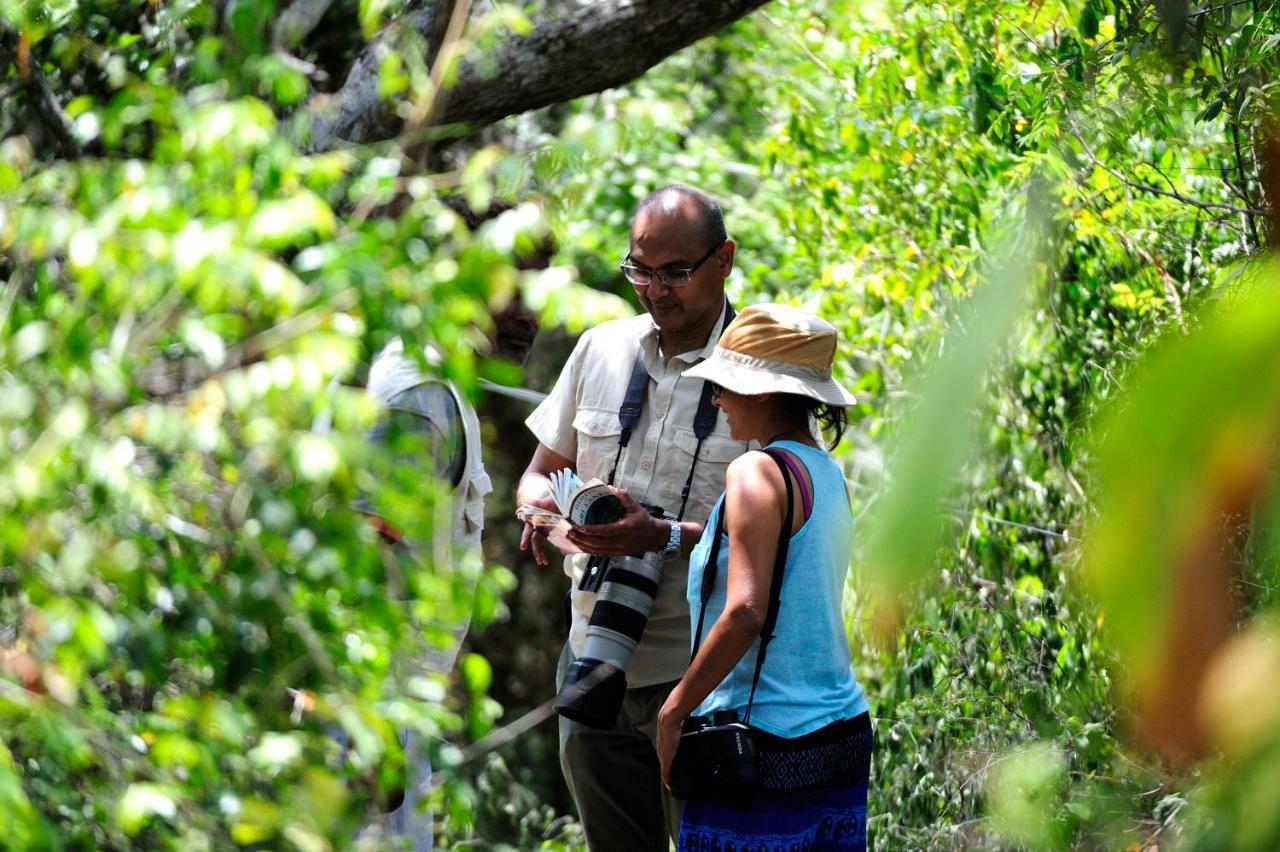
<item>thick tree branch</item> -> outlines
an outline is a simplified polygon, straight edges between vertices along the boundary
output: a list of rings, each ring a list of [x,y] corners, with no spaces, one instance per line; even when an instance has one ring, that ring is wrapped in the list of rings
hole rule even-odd
[[[397,134],[399,122],[379,93],[379,74],[383,59],[397,49],[397,43],[409,33],[415,33],[427,41],[428,56],[438,50],[454,6],[454,0],[426,0],[410,4],[405,14],[380,32],[356,59],[342,88],[332,95],[313,98],[310,105],[314,119],[312,123],[312,149],[325,151],[339,138],[355,141],[369,141],[391,138]]]
[[[528,36],[513,38],[500,48],[484,70],[473,63],[464,64],[444,106],[432,118],[432,124],[485,123],[607,89],[633,80],[663,59],[764,5],[766,0],[600,0],[537,26]],[[395,31],[387,31],[360,55],[341,91],[312,103],[317,117],[313,131],[313,146],[322,149],[332,145],[336,137],[356,142],[376,141],[396,136],[403,124],[389,104],[378,97],[378,68],[385,53],[394,49]],[[412,9],[398,24],[424,34],[448,17],[431,8]]]

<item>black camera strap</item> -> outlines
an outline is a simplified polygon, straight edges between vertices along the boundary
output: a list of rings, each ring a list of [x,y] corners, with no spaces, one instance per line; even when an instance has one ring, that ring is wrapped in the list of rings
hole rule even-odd
[[[783,457],[785,450],[765,448],[761,451],[769,455],[779,467],[786,488],[787,508],[779,534],[766,614],[760,633],[760,643],[757,655],[750,694],[743,722],[748,724],[756,691],[769,644],[773,639],[779,611],[781,589],[791,534],[790,529],[794,512],[794,496],[790,473]],[[718,561],[722,536],[726,528],[727,496],[721,505],[708,558],[704,567],[700,593],[700,611],[690,661],[695,659],[701,644],[707,605],[710,599],[718,572]]]
[[[623,450],[628,446],[633,430],[641,415],[647,393],[649,377],[644,361],[644,351],[642,346],[637,353],[624,399],[619,409],[620,432],[617,452],[607,482],[610,486],[614,484]],[[704,382],[693,425],[697,442],[692,463],[682,491],[682,503],[676,520],[682,520],[687,504],[702,442],[713,431],[718,415],[718,410],[712,403],[711,382]],[[722,330],[735,318],[736,312],[732,304],[725,301],[725,315]]]
[[[638,352],[618,416],[621,429],[614,461],[607,480],[607,485],[614,485],[619,464],[624,450],[629,444],[633,430],[642,413],[648,388],[649,376],[644,361],[644,351],[642,346]],[[719,412],[712,402],[711,383],[704,381],[693,425],[697,442],[688,474],[682,490],[680,508],[676,516],[676,524],[683,520],[691,491],[693,479],[703,441],[713,431]],[[603,570],[609,558],[605,556],[591,556],[579,586],[582,591],[597,591],[603,579]],[[734,318],[737,312],[726,299],[722,331]]]

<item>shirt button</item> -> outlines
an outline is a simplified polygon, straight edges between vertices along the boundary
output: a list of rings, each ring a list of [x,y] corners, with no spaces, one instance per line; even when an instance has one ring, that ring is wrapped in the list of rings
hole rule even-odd
[[[642,462],[641,467],[645,470],[649,470],[651,465],[649,461],[646,461]]]

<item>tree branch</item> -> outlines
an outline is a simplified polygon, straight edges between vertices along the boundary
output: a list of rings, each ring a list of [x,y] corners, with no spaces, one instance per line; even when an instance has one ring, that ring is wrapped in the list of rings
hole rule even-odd
[[[406,34],[415,33],[426,41],[429,58],[440,48],[456,0],[425,0],[410,5],[404,15],[382,30],[355,60],[341,89],[332,95],[323,95],[312,98],[308,106],[313,116],[311,146],[313,150],[327,150],[339,138],[359,142],[389,139],[398,134],[400,123],[391,104],[382,98],[379,91],[380,68],[385,57],[393,53]]]
[[[600,0],[538,25],[529,35],[508,40],[482,68],[475,62],[464,63],[443,108],[430,118],[433,125],[464,123],[483,124],[627,83],[675,52],[719,30],[765,4],[768,0],[701,0],[697,2],[673,2],[669,0]],[[314,99],[313,146],[318,149],[330,148],[337,137],[359,143],[393,138],[403,125],[392,105],[378,97],[378,71],[382,58],[393,49],[397,35],[407,27],[425,36],[449,17],[434,4],[411,10],[371,44],[356,61],[343,87],[331,97]]]
[[[1176,200],[1181,203],[1206,211],[1221,211],[1235,215],[1265,215],[1265,211],[1218,202],[1202,200],[1186,196],[1175,189],[1168,190],[1132,179],[1104,163],[1094,152],[1078,131],[1075,136],[1091,164],[1101,168],[1113,177],[1131,189]]]

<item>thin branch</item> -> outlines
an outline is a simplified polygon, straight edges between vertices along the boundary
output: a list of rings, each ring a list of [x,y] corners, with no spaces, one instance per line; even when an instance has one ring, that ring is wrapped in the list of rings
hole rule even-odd
[[[354,289],[346,289],[336,294],[330,299],[246,339],[230,350],[222,364],[216,368],[202,366],[176,381],[170,372],[162,376],[149,379],[144,383],[152,400],[161,400],[185,394],[199,384],[261,360],[267,352],[317,328],[335,312],[346,310],[358,303],[358,292]],[[163,386],[161,380],[168,380]]]
[[[762,18],[766,21],[781,35],[785,36],[794,46],[799,48],[804,54],[838,86],[851,101],[856,100],[856,93],[851,84],[836,72],[812,50],[801,35],[782,25],[778,19],[766,13],[761,13]]]
[[[19,291],[22,287],[22,277],[21,267],[15,266],[11,272],[2,297],[0,297],[0,334],[6,330],[10,313],[15,302]]]
[[[511,723],[491,732],[463,750],[460,760],[450,768],[455,770],[459,767],[520,737],[554,715],[556,697],[548,699],[542,704],[526,713]],[[428,789],[422,792],[428,792],[440,786],[445,780],[443,773],[433,773]]]
[[[1215,6],[1207,7],[1192,11],[1187,14],[1187,20],[1189,21],[1194,18],[1200,18],[1207,17],[1215,13],[1228,9],[1243,5],[1247,5],[1253,2],[1253,0],[1232,0]]]
[[[1248,204],[1247,194],[1248,180],[1245,171],[1244,157],[1241,145],[1238,122],[1233,118],[1227,122],[1231,132],[1235,161],[1239,178],[1239,193]],[[1255,214],[1245,213],[1246,219],[1253,241],[1255,249],[1260,248],[1263,244],[1258,229]],[[1224,178],[1228,177],[1224,172]]]
[[[428,55],[433,57],[430,73],[430,85],[428,90],[415,104],[402,133],[402,138],[415,135],[418,130],[433,123],[436,116],[441,113],[449,94],[443,87],[445,71],[454,58],[461,42],[462,32],[470,13],[473,0],[447,0],[443,8],[437,7],[436,32],[432,33],[428,43]],[[441,21],[447,22],[442,29],[439,25]],[[420,160],[425,160],[425,153],[420,156]],[[439,42],[433,41],[438,34]]]
[[[1189,197],[1175,190],[1165,190],[1153,185],[1133,180],[1104,163],[1097,157],[1078,134],[1075,139],[1080,142],[1088,159],[1125,185],[1136,190],[1172,199],[1202,210],[1218,210],[1234,215],[1265,215],[1265,212],[1254,208],[1246,208],[1220,202],[1206,201]]]

